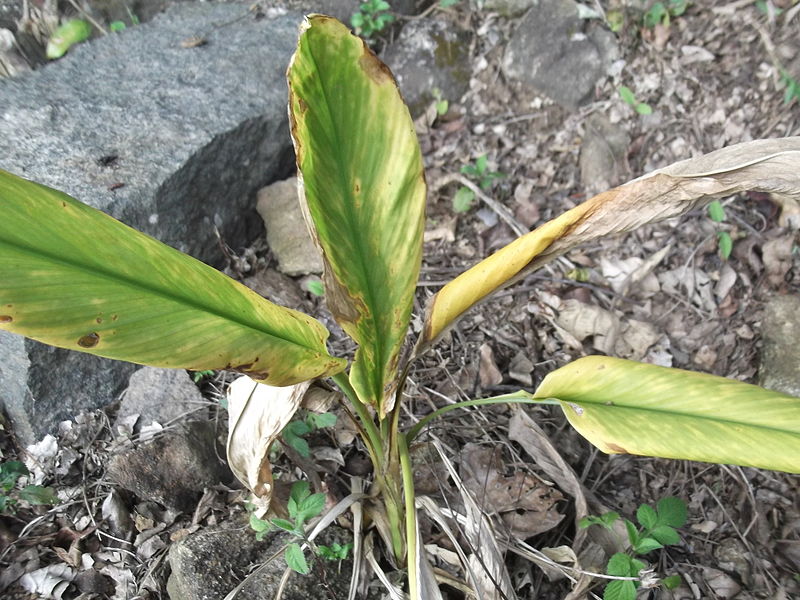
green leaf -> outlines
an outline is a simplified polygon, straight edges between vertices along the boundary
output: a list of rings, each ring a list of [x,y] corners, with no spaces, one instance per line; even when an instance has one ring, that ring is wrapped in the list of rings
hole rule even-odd
[[[680,544],[681,540],[680,536],[675,530],[675,529],[667,525],[657,525],[650,533],[650,535],[663,545],[675,545]]]
[[[488,165],[488,159],[486,154],[479,156],[475,163],[475,169],[477,175],[481,175],[485,173],[487,169]]]
[[[636,104],[635,109],[638,114],[643,115],[649,115],[653,112],[652,108],[649,104],[642,102]]]
[[[639,540],[640,536],[639,532],[634,523],[627,519],[624,520],[624,521],[630,544],[634,547],[636,546]]]
[[[640,571],[646,568],[646,564],[642,561],[631,557],[630,566],[631,570],[630,572],[630,576],[638,576]]]
[[[722,205],[719,200],[715,200],[708,204],[707,208],[709,216],[712,221],[719,223],[725,220],[725,211]]]
[[[118,32],[122,31],[126,29],[126,24],[122,21],[116,20],[109,23],[109,30],[113,32]]]
[[[349,377],[361,400],[377,407],[382,416],[393,406],[399,355],[408,328],[421,261],[426,196],[423,166],[414,126],[391,73],[362,40],[352,35],[344,25],[329,17],[314,14],[306,19],[288,74],[290,93],[290,118],[298,165],[304,184],[304,203],[322,252],[327,305],[345,331],[359,344]]]
[[[266,532],[270,530],[271,526],[269,522],[261,519],[257,517],[254,513],[250,513],[249,520],[249,524],[252,529],[257,532]]]
[[[321,429],[335,426],[338,417],[332,413],[309,413],[306,418],[308,423],[312,429]]]
[[[732,464],[800,473],[800,399],[745,383],[705,374],[599,356],[590,356],[575,361],[549,374],[536,391],[534,398],[557,398],[570,423],[595,446],[607,453],[622,453]]]
[[[732,239],[729,233],[725,231],[721,231],[717,233],[718,239],[718,243],[720,255],[723,260],[727,260],[730,256],[732,251],[733,243]]]
[[[62,193],[28,181],[0,170],[0,204],[3,214],[0,224],[0,327],[52,345],[142,364],[199,371],[227,369],[237,370],[269,384],[283,386],[340,372],[347,361],[329,356],[324,345],[329,332],[314,318],[272,303],[214,269],[159,242]]]
[[[309,292],[314,295],[318,297],[324,296],[324,285],[321,281],[317,280],[311,280],[307,282],[306,286]]]
[[[53,33],[47,44],[46,51],[46,55],[48,59],[56,59],[61,57],[74,45],[88,39],[91,34],[91,27],[89,23],[85,21],[77,19],[73,19],[65,22]]]
[[[688,517],[686,502],[678,497],[668,496],[659,500],[657,504],[658,525],[667,525],[675,528],[682,527],[686,522]]]
[[[604,525],[609,529],[611,529],[612,524],[617,521],[620,517],[619,513],[613,511],[609,511],[601,516],[600,519],[603,525]]]
[[[658,519],[656,511],[650,506],[642,503],[637,511],[637,519],[640,524],[648,530],[652,529],[657,525]]]
[[[35,485],[27,485],[18,492],[18,497],[32,505],[53,505],[58,503],[58,498],[55,492],[52,488]]]
[[[440,0],[439,5],[444,8],[450,7],[455,5],[461,0]]]
[[[466,213],[471,207],[475,197],[474,193],[471,189],[462,186],[457,191],[452,201],[453,210],[457,213]]]
[[[680,575],[670,575],[672,576],[665,577],[662,582],[666,588],[671,590],[679,587],[682,583],[682,579]]]
[[[285,552],[285,560],[289,568],[300,574],[305,575],[309,573],[309,568],[300,545],[296,543],[289,543]]]
[[[634,547],[634,551],[638,554],[642,554],[643,555],[663,547],[664,546],[655,539],[651,537],[644,537],[639,539],[637,543]]]
[[[631,89],[628,87],[623,85],[618,88],[618,92],[623,101],[631,106],[635,106],[637,103],[635,96]]]
[[[291,521],[284,519],[276,518],[270,520],[271,524],[278,528],[291,533],[295,533],[296,531],[295,523]]]
[[[624,553],[618,552],[613,555],[609,560],[607,565],[606,574],[619,577],[625,577],[636,576],[631,574],[631,557]]]
[[[14,488],[19,478],[29,474],[29,471],[25,465],[20,461],[8,461],[0,464],[0,490],[7,492]]]
[[[304,499],[299,505],[296,518],[299,525],[306,522],[306,521],[319,515],[324,509],[326,498],[325,494],[321,493],[316,493]]]
[[[301,480],[294,483],[290,491],[290,500],[295,502],[299,506],[305,498],[307,498],[310,494],[310,486],[308,481]]]
[[[636,588],[633,581],[623,581],[617,580],[609,583],[604,590],[603,600],[635,600],[636,596]]]

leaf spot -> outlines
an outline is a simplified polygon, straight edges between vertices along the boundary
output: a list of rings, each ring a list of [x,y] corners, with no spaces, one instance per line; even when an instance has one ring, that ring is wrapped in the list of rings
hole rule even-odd
[[[6,315],[0,315],[0,323],[9,323],[13,321],[13,320],[12,316]]]
[[[77,341],[78,345],[84,348],[91,348],[97,345],[101,337],[95,332],[93,332],[82,337]]]
[[[582,416],[584,412],[584,409],[580,406],[576,404],[572,403],[568,403],[569,405],[577,415]]]
[[[614,453],[624,454],[628,454],[628,451],[624,448],[614,443],[608,443],[607,445],[608,449]]]
[[[364,53],[359,59],[359,65],[368,77],[375,83],[379,85],[392,81],[393,78],[389,69],[383,62],[379,60],[371,50],[365,46]]]

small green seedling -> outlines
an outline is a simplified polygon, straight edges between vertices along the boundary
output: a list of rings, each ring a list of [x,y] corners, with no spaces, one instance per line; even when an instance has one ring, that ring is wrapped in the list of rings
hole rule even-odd
[[[439,5],[439,6],[443,8],[447,8],[455,5],[461,0],[440,0]]]
[[[727,231],[717,230],[718,246],[720,255],[723,260],[727,260],[730,256],[732,251],[733,243],[731,236]],[[719,200],[713,200],[708,206],[708,210],[709,216],[714,223],[722,223],[725,219],[725,211]]]
[[[332,427],[336,424],[337,416],[331,413],[317,413],[309,412],[306,416],[304,420],[295,420],[288,423],[282,432],[282,438],[285,444],[293,449],[305,458],[310,458],[310,449],[306,440],[302,437],[316,430],[325,428]]]
[[[381,31],[387,26],[395,20],[395,17],[387,12],[390,8],[389,3],[384,0],[369,0],[360,5],[359,12],[354,13],[351,18],[351,24],[357,34],[365,38],[369,38]]]
[[[46,54],[47,58],[52,60],[64,56],[70,48],[74,45],[84,41],[90,37],[91,33],[91,27],[89,23],[85,21],[77,19],[67,21],[57,28],[49,40],[46,47]]]
[[[676,529],[684,525],[687,518],[687,507],[684,501],[675,497],[666,497],[659,500],[655,509],[646,503],[639,506],[636,517],[640,525],[639,529],[631,520],[624,520],[630,547],[628,553],[618,552],[610,558],[607,567],[607,574],[616,577],[639,577],[639,573],[648,566],[643,561],[636,558],[666,546],[679,544],[682,540]],[[639,582],[630,580],[614,580],[607,585],[603,596],[604,600],[635,600]],[[621,516],[613,511],[600,516],[587,516],[580,520],[579,527],[584,528],[594,525],[599,525],[614,533],[613,525]],[[680,576],[674,575],[662,579],[662,584],[670,590],[680,586]]]
[[[25,485],[19,489],[18,484],[20,478],[30,475],[29,471],[21,461],[7,461],[0,464],[0,513],[14,513],[21,502],[31,505],[54,505],[59,501],[52,488],[35,485]]]
[[[489,171],[487,155],[485,154],[477,158],[474,165],[470,164],[462,166],[460,170],[461,173],[470,177],[478,182],[479,187],[483,190],[488,190],[492,185],[495,179],[501,178],[506,176],[501,172],[493,171]],[[463,185],[456,193],[453,199],[453,210],[458,213],[467,212],[471,207],[474,201],[475,195],[473,191]]]
[[[644,26],[649,29],[653,29],[657,25],[669,26],[670,18],[680,16],[684,13],[690,4],[689,0],[670,0],[667,2],[656,2],[645,12],[643,22]]]
[[[194,383],[198,383],[203,380],[212,377],[216,371],[210,370],[202,370],[200,371],[195,371],[192,376]]]
[[[435,87],[430,91],[435,101],[435,108],[438,116],[443,116],[448,112],[449,108],[449,101],[443,98],[442,93],[440,89]]]
[[[311,494],[308,482],[304,481],[298,481],[292,486],[287,506],[289,519],[274,518],[269,520],[260,519],[252,512],[250,516],[250,526],[256,533],[256,539],[260,541],[268,533],[274,529],[280,529],[291,534],[301,542],[308,542],[304,528],[307,521],[320,515],[325,507],[325,494],[321,493]],[[300,574],[307,574],[310,570],[299,542],[290,542],[286,548],[284,556],[288,567]],[[340,560],[338,556],[343,554],[342,558],[346,558],[349,548],[345,549],[337,544],[332,547],[324,547],[331,556],[337,553],[337,557],[329,560]],[[321,551],[323,558],[327,558]]]
[[[352,542],[342,545],[335,542],[331,546],[319,545],[317,547],[319,556],[327,560],[336,561],[346,560],[348,558],[349,554],[353,547],[353,543]]]
[[[781,69],[781,82],[785,85],[784,102],[785,106],[789,104],[794,100],[800,102],[800,84],[796,79],[792,77],[790,73],[784,69]]]
[[[315,296],[320,297],[324,296],[325,292],[324,285],[320,280],[309,280],[306,285],[307,289],[311,294]]]
[[[639,115],[648,115],[652,113],[652,107],[648,104],[637,100],[632,90],[626,86],[620,86],[618,90],[620,96],[624,102],[634,108]]]

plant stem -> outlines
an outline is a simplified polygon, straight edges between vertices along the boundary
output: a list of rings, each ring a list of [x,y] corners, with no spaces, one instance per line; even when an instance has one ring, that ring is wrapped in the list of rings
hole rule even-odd
[[[382,456],[383,438],[375,425],[374,421],[366,407],[350,383],[348,376],[344,372],[336,374],[332,378],[333,380],[349,400],[361,423],[366,433],[367,437],[364,441],[370,448],[373,465],[376,470],[380,469],[382,462]]]
[[[413,472],[405,434],[399,433],[397,437],[397,442],[402,474],[405,510],[405,524],[407,551],[407,558],[409,593],[411,600],[419,600],[418,573],[419,560],[417,542],[417,526]]]
[[[560,405],[559,401],[554,399],[538,399],[528,392],[521,390],[520,391],[495,397],[469,400],[445,406],[434,411],[425,416],[415,425],[410,429],[406,435],[408,442],[412,442],[425,426],[432,420],[452,410],[474,406],[493,404],[508,403],[542,404],[551,405]]]

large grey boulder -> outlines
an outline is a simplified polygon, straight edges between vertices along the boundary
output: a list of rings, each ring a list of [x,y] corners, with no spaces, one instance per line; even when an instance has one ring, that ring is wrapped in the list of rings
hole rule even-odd
[[[57,188],[203,261],[218,265],[223,261],[214,227],[232,247],[244,245],[257,236],[261,223],[254,211],[255,191],[274,180],[284,178],[292,169],[293,158],[287,122],[285,70],[295,46],[301,13],[273,10],[260,18],[245,4],[190,3],[173,6],[152,21],[73,48],[67,57],[19,79],[0,80],[0,168]],[[51,348],[4,333],[0,338],[0,399],[22,441],[28,443],[52,429],[58,421],[112,402],[125,387],[133,366]],[[206,41],[200,46],[184,42],[195,35]]]
[[[568,109],[573,109],[589,100],[599,79],[604,76],[611,64],[619,54],[615,36],[609,31],[596,26],[583,33],[586,22],[579,17],[577,3],[572,0],[538,0],[520,21],[509,42],[503,61],[503,68],[507,77],[520,82],[523,86],[548,97]]]

